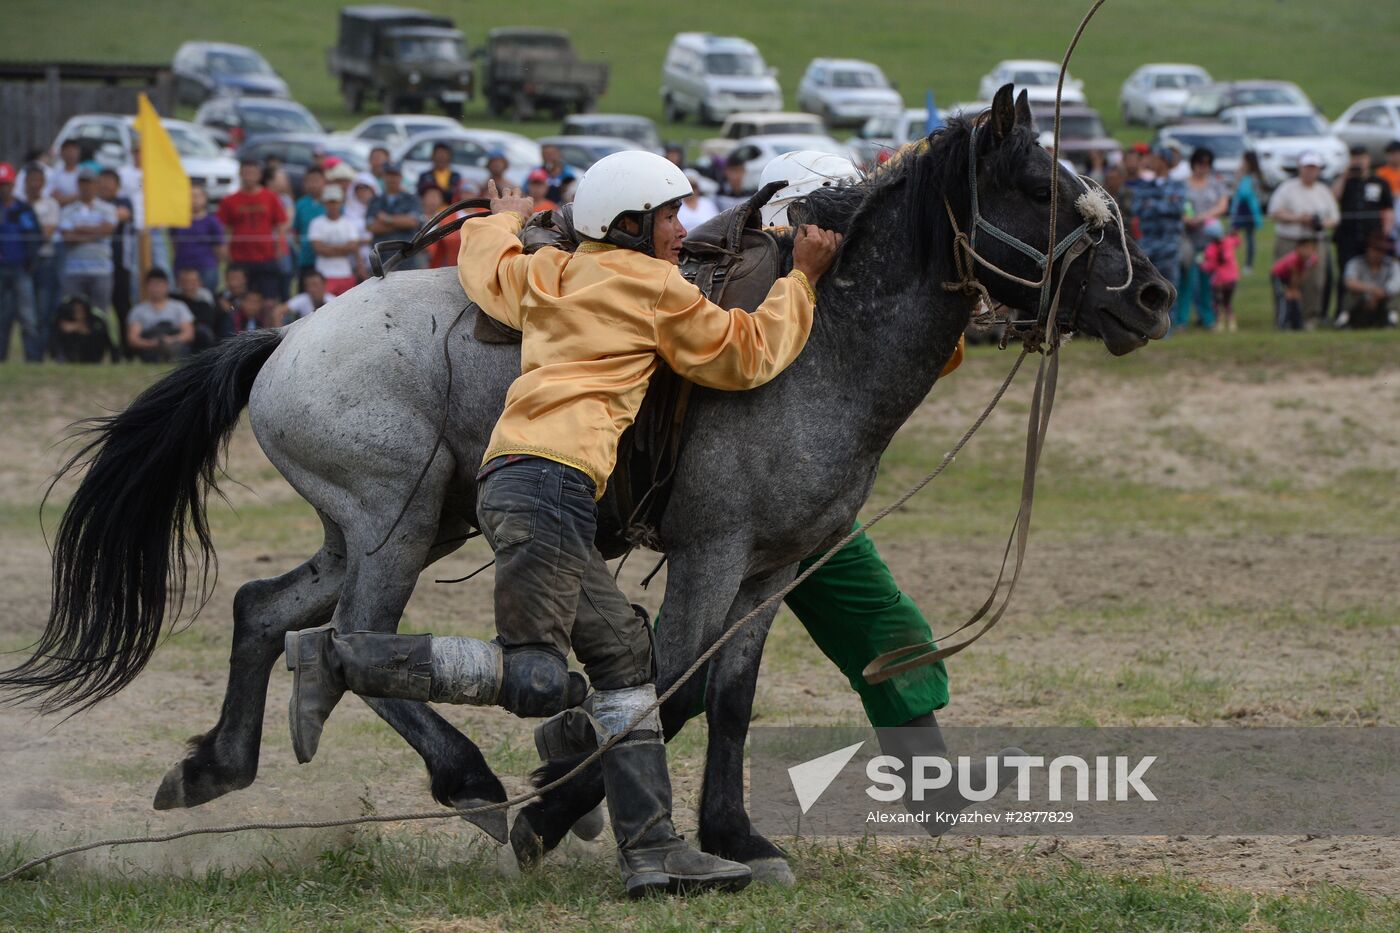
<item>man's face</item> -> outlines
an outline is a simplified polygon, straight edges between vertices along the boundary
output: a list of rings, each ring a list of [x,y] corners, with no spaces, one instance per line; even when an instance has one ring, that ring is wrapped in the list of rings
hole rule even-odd
[[[240,167],[240,179],[242,186],[246,189],[254,188],[260,185],[262,174],[262,169],[259,165],[253,164],[245,164]]]
[[[336,198],[325,202],[326,216],[331,220],[335,220],[340,217],[343,207],[342,199]]]
[[[195,295],[202,286],[202,282],[199,274],[196,270],[190,269],[183,269],[177,273],[177,283],[182,294],[189,295]]]
[[[430,187],[425,189],[420,198],[421,209],[426,216],[431,218],[441,211],[445,205],[441,190],[435,187]]]
[[[506,159],[498,156],[489,160],[487,164],[487,171],[494,177],[499,177],[504,175],[508,168],[508,163]]]
[[[303,180],[303,193],[319,201],[325,189],[326,182],[324,176],[320,173],[308,173]]]
[[[44,172],[36,169],[28,172],[25,178],[25,198],[31,203],[38,200],[42,195],[46,179]]]
[[[1353,172],[1358,172],[1363,175],[1369,174],[1371,166],[1370,161],[1370,156],[1368,152],[1363,152],[1352,154],[1349,161],[1349,167]]]
[[[432,152],[432,161],[435,168],[439,170],[447,169],[450,165],[451,154],[449,149],[445,147],[437,147]]]
[[[240,298],[239,306],[244,315],[251,318],[260,319],[262,315],[264,303],[263,296],[257,292],[248,292]]]
[[[69,143],[65,142],[60,149],[60,157],[67,168],[71,170],[79,161],[80,147],[75,143]]]
[[[529,197],[538,202],[545,199],[548,191],[548,184],[544,181],[529,181],[527,187],[527,192]]]
[[[397,194],[401,191],[402,178],[401,174],[394,172],[385,172],[382,178],[385,192],[389,194]]]
[[[560,164],[562,159],[560,150],[557,146],[551,145],[547,145],[542,148],[541,153],[542,161],[545,166],[551,167],[555,167]]]
[[[208,203],[207,193],[201,188],[195,187],[191,189],[191,200],[192,212],[196,214],[201,214],[206,211]]]
[[[744,165],[726,165],[724,170],[726,181],[731,191],[743,190],[746,171]]]
[[[146,288],[148,299],[152,302],[157,304],[166,300],[169,296],[170,288],[168,280],[161,278],[153,278],[146,282]]]
[[[379,174],[389,157],[387,150],[377,147],[371,150],[369,157],[369,164],[372,172]]]
[[[326,292],[326,287],[324,279],[319,275],[308,275],[304,284],[305,291],[310,295],[314,302],[319,303],[324,300]]]
[[[241,295],[247,290],[247,281],[246,274],[241,268],[232,268],[226,274],[226,284],[230,292],[235,295]]]
[[[111,200],[116,197],[119,189],[119,181],[115,176],[105,173],[98,176],[97,189],[98,196],[104,200]]]
[[[656,257],[678,265],[681,247],[687,232],[678,215],[679,205],[668,204],[656,211],[653,223],[653,250]]]
[[[1299,166],[1298,176],[1303,183],[1307,185],[1311,185],[1317,182],[1320,177],[1321,171],[1321,167],[1314,165]]]
[[[79,200],[86,201],[92,201],[96,193],[97,187],[95,180],[88,178],[83,178],[78,181],[77,187]]]
[[[12,182],[0,182],[0,201],[7,202],[11,200],[14,190],[14,186]]]
[[[1400,148],[1386,151],[1386,161],[1391,167],[1400,168]]]

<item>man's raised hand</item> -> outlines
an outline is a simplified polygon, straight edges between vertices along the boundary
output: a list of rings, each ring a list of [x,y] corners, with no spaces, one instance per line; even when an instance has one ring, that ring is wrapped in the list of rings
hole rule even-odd
[[[488,180],[483,192],[484,196],[490,200],[490,211],[493,215],[508,212],[516,212],[521,218],[522,222],[528,219],[534,212],[534,201],[527,196],[522,195],[520,189],[507,185],[502,191],[498,191],[494,180]]]

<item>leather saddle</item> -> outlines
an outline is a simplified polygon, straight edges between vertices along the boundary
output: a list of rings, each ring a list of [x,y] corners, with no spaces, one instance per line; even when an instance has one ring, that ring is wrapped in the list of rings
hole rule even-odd
[[[685,415],[693,385],[659,362],[636,420],[620,437],[616,468],[600,508],[597,546],[609,558],[638,546],[660,550],[658,529],[670,496],[670,481],[679,460]],[[711,301],[724,307],[755,311],[784,270],[785,256],[777,237],[761,226],[760,209],[784,183],[776,182],[757,192],[751,199],[721,213],[688,233],[681,252],[681,273]],[[572,223],[571,205],[533,215],[520,233],[527,254],[548,246],[572,252],[581,240]],[[499,322],[477,308],[472,332],[478,342],[502,344],[521,343],[522,333]]]

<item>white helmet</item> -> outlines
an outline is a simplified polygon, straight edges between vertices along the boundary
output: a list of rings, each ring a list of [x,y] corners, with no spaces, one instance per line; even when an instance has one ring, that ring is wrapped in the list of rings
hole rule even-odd
[[[788,226],[788,207],[795,201],[823,187],[852,184],[860,180],[860,173],[852,161],[841,156],[818,151],[804,150],[784,153],[776,157],[765,166],[760,178],[759,188],[776,181],[786,181],[787,185],[777,191],[761,210],[763,224],[769,226]]]
[[[661,156],[648,151],[630,150],[611,154],[593,164],[578,183],[574,198],[572,215],[574,227],[583,236],[650,253],[653,212],[666,204],[691,195],[692,185],[680,168]],[[634,237],[613,226],[619,216],[628,213],[642,214],[643,233]]]

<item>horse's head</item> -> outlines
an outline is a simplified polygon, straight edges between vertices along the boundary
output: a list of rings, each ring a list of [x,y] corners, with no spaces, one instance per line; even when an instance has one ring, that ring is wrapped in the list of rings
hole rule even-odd
[[[961,147],[965,154],[948,151],[942,187],[959,228],[974,240],[976,253],[988,263],[974,265],[975,276],[994,299],[1020,311],[1020,319],[1034,318],[1042,303],[1041,290],[1012,280],[997,270],[1026,281],[1040,281],[1044,269],[1037,260],[1048,252],[1053,156],[1039,145],[1024,90],[1014,102],[1010,84],[998,90],[990,110],[976,122],[955,124],[942,146]],[[1053,283],[1062,289],[1057,322],[1061,332],[1079,331],[1101,338],[1114,355],[1125,354],[1167,334],[1175,292],[1121,227],[1121,220],[1106,193],[1061,166],[1059,171],[1055,239],[1063,253],[1055,258]],[[961,170],[960,180],[950,174]]]

